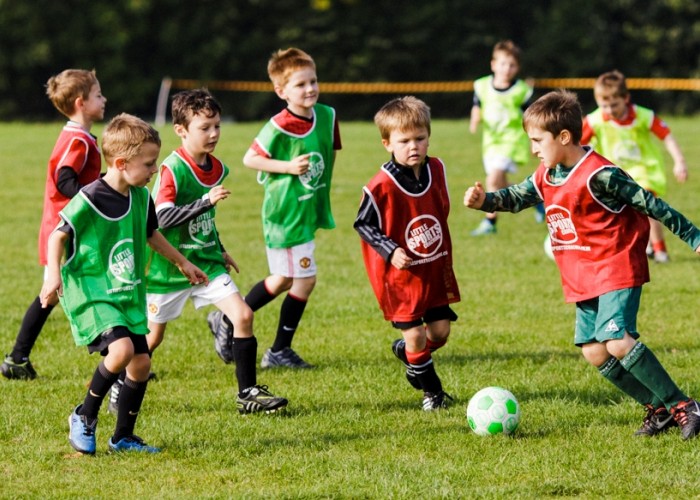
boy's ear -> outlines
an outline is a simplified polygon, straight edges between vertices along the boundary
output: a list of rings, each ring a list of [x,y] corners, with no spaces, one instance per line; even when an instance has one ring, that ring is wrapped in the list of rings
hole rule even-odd
[[[284,92],[284,91],[283,87],[276,85],[274,86],[274,90],[276,94],[280,99],[284,100],[286,99],[286,95]]]
[[[177,136],[181,137],[179,138],[184,138],[185,135],[187,131],[185,127],[181,124],[175,124],[174,126],[173,124],[173,129]]]
[[[564,129],[560,132],[559,136],[561,144],[565,146],[570,144],[572,141],[572,136],[570,131],[566,129]]]
[[[116,157],[114,161],[114,165],[117,169],[121,171],[125,170],[126,166],[126,159],[122,157]]]
[[[393,148],[391,148],[390,143],[390,141],[382,138],[381,140],[382,144],[388,152],[393,154]]]

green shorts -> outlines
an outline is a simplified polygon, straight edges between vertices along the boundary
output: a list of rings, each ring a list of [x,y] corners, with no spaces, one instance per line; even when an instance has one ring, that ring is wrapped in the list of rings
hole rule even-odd
[[[594,342],[604,342],[608,340],[619,339],[623,337],[625,332],[629,333],[633,338],[637,339],[639,335],[636,329],[636,321],[639,308],[642,287],[636,287],[612,291],[595,298],[576,303],[576,322],[574,343],[578,346]]]

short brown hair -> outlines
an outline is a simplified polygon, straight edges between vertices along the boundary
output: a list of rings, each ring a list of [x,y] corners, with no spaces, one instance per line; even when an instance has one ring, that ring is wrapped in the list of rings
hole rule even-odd
[[[626,83],[625,76],[618,69],[601,74],[596,81],[594,87],[594,95],[602,97],[617,97],[626,98],[630,95]]]
[[[172,102],[171,109],[172,117],[174,125],[183,125],[186,129],[190,122],[195,115],[202,114],[209,119],[217,114],[221,115],[221,106],[209,91],[203,88],[188,90],[182,91],[174,95]]]
[[[374,116],[374,122],[378,126],[382,139],[386,140],[390,137],[392,130],[405,131],[417,128],[425,128],[430,135],[431,129],[431,119],[429,106],[423,101],[413,96],[403,96],[405,97],[396,98],[385,104]]]
[[[520,64],[521,49],[511,40],[503,40],[496,43],[493,49],[492,54],[492,59],[494,59],[499,52],[503,52],[512,57]]]
[[[60,73],[49,78],[45,86],[47,95],[57,110],[68,117],[75,112],[75,100],[79,97],[88,99],[93,86],[98,83],[96,76],[95,70],[67,69]]]
[[[293,48],[281,49],[273,53],[268,63],[268,75],[274,86],[279,87],[283,87],[289,80],[292,73],[297,70],[307,68],[316,69],[315,63],[312,57],[301,49]]]
[[[102,151],[106,162],[110,165],[118,157],[130,160],[139,154],[142,146],[146,143],[153,143],[160,147],[161,143],[159,133],[153,127],[143,120],[135,116],[125,113],[121,113],[113,118],[107,125],[104,130],[102,136]]]
[[[569,131],[575,144],[579,144],[582,136],[582,125],[583,119],[582,110],[576,94],[567,90],[562,89],[545,94],[526,109],[523,118],[523,125],[526,130],[532,125],[551,133],[556,138],[564,129]]]

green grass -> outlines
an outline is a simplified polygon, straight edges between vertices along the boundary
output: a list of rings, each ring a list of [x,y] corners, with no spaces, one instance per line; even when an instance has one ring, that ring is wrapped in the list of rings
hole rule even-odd
[[[498,236],[480,239],[467,236],[482,216],[461,206],[464,187],[483,177],[477,136],[469,135],[467,121],[435,121],[430,152],[446,161],[453,203],[450,221],[462,301],[454,307],[459,316],[448,345],[435,356],[437,370],[456,402],[448,411],[428,415],[420,410],[420,395],[406,383],[401,366],[391,355],[390,342],[399,336],[381,316],[364,271],[358,238],[352,228],[362,187],[387,157],[373,124],[341,123],[344,147],[335,166],[333,201],[338,228],[317,233],[318,282],[293,346],[318,368],[307,372],[259,371],[259,381],[291,401],[285,414],[240,416],[236,413],[234,368],[217,359],[205,320],[207,310],[196,311],[189,305],[181,318],[169,325],[164,343],[153,357],[159,380],[150,385],[136,432],[165,451],[156,456],[112,456],[105,453],[115,418],[102,410],[98,432],[98,455],[76,458],[67,440],[67,417],[82,396],[99,358],[74,346],[65,316],[58,310],[50,318],[31,357],[40,377],[31,383],[0,380],[0,497],[319,497],[364,498],[552,496],[637,497],[697,491],[700,441],[683,442],[677,431],[649,440],[632,438],[644,411],[601,378],[572,344],[574,308],[564,303],[556,267],[543,255],[544,226],[535,224],[532,211],[500,217]],[[61,125],[0,124],[4,176],[0,190],[4,216],[0,220],[0,258],[3,280],[0,286],[0,350],[9,351],[27,306],[39,291],[43,270],[37,263],[36,241],[41,212],[46,161]],[[652,282],[645,287],[638,324],[644,338],[686,392],[700,397],[700,339],[697,334],[698,256],[668,232],[671,264],[652,266]],[[217,155],[233,169],[228,184],[234,195],[219,205],[217,221],[225,245],[242,269],[234,278],[243,292],[268,273],[259,217],[262,190],[239,161],[261,124],[225,124]],[[468,429],[464,412],[470,395],[486,385],[503,385],[519,398],[524,419],[515,437],[479,438]],[[670,181],[668,200],[691,219],[700,222],[699,122],[695,118],[668,120],[688,160],[690,179],[686,186]],[[280,299],[255,314],[260,357],[273,340]],[[163,129],[163,156],[177,145],[170,127]]]

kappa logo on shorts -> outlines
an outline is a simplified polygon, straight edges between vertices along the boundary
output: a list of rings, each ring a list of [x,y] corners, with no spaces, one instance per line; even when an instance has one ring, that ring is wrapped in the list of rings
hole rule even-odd
[[[304,269],[308,269],[310,267],[311,263],[311,259],[307,257],[304,257],[300,259],[299,262],[300,267]]]
[[[605,332],[616,332],[620,330],[618,326],[616,325],[615,321],[611,319],[608,324],[605,330]]]
[[[153,303],[149,303],[148,305],[148,309],[149,313],[153,314],[157,314],[159,309],[157,305]]]

